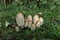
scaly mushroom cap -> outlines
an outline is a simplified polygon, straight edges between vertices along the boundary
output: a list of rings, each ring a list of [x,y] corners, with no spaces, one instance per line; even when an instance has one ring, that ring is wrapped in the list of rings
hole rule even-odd
[[[18,13],[16,16],[16,21],[17,25],[22,27],[23,29],[24,21],[24,15],[22,13]]]

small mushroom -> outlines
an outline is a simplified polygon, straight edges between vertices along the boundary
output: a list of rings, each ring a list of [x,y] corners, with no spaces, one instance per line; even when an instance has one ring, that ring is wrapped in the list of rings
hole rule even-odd
[[[28,15],[28,28],[30,28],[32,24],[32,16],[30,15]]]
[[[36,24],[36,27],[40,27],[40,23],[41,24],[39,19]]]
[[[44,18],[40,17],[36,24],[37,27],[40,27],[43,23],[43,19]]]
[[[39,18],[38,15],[35,15],[33,18],[33,23],[36,24],[36,22],[37,22]]]
[[[16,16],[16,21],[17,25],[21,27],[22,29],[24,25],[24,15],[22,13],[18,13]]]
[[[31,29],[32,31],[36,29],[36,28],[35,24],[32,24]]]
[[[28,22],[28,27],[29,29],[32,25],[32,22]]]
[[[28,20],[29,19],[25,18],[24,23],[24,27],[27,27],[28,25]]]
[[[40,25],[42,25],[44,20],[43,19],[41,16],[39,19],[40,21]]]
[[[17,26],[16,25],[15,30],[18,32],[19,31],[19,27]]]

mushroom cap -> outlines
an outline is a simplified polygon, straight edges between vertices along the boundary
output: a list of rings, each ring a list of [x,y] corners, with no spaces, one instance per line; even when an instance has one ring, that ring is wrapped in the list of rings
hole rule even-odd
[[[32,21],[32,15],[28,15],[28,18],[27,16],[28,21]]]
[[[18,13],[16,16],[16,21],[17,25],[22,27],[23,29],[24,21],[24,15],[22,13]]]

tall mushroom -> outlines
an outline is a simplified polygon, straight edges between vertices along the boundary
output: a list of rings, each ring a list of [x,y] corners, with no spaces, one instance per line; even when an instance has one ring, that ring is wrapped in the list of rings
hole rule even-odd
[[[24,20],[24,27],[27,27],[28,25],[28,19],[26,17]]]
[[[16,21],[17,25],[21,27],[22,29],[24,25],[24,15],[22,13],[18,13],[16,16]]]
[[[33,23],[36,24],[36,23],[39,19],[38,15],[35,15],[33,18]]]
[[[40,22],[40,25],[42,25],[44,20],[43,17],[41,17],[39,18]]]
[[[32,15],[28,15],[28,28],[30,28],[32,24]]]

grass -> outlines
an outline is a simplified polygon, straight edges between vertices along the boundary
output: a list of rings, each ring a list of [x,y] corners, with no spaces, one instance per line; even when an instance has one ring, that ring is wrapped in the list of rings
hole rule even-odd
[[[35,6],[37,8],[33,8],[34,6],[30,8],[27,7],[22,5],[18,5],[17,3],[13,3],[7,6],[6,6],[0,4],[1,5],[0,8],[0,40],[6,40],[4,39],[9,40],[10,37],[12,37],[12,40],[59,40],[60,38],[60,8],[59,10],[60,6],[55,6],[57,7],[52,10],[51,9],[47,7],[47,8],[44,6],[42,6],[39,10],[39,8]],[[36,29],[35,31],[31,31],[31,30],[27,28],[28,29],[22,29],[21,27],[19,32],[16,32],[14,28],[6,28],[5,25],[6,20],[7,21],[11,23],[16,23],[15,20],[16,14],[19,12],[21,12],[26,15],[26,17],[31,14],[33,17],[36,13],[37,14],[40,12],[44,13],[42,15],[44,19],[44,23],[41,27]],[[15,18],[12,18],[13,17]]]

